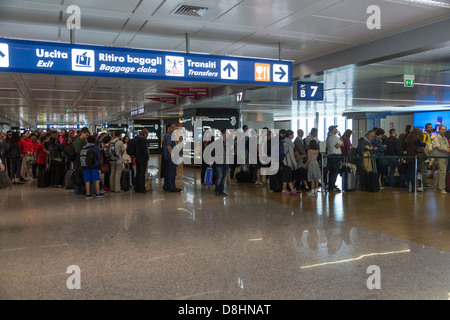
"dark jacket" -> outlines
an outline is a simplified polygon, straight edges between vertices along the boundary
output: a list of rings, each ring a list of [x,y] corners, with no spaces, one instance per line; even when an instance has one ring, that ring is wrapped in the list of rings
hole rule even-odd
[[[398,138],[392,136],[388,138],[386,142],[387,148],[386,155],[391,156],[402,156],[403,154],[400,141]]]
[[[149,150],[148,146],[147,141],[144,137],[140,136],[139,135],[136,139],[135,146],[135,159],[139,161],[148,161],[149,159]]]
[[[364,152],[368,150],[367,148],[370,147],[372,147],[372,142],[367,139],[368,138],[362,137],[361,137],[358,142],[357,150],[357,154],[360,156],[362,156]]]

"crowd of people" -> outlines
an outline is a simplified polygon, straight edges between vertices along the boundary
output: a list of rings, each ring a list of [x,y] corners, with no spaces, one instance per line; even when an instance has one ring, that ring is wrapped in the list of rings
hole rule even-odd
[[[25,130],[21,137],[17,131],[0,132],[0,163],[12,181],[12,183],[17,185],[36,180],[38,187],[73,188],[76,195],[85,195],[87,199],[95,197],[102,197],[107,192],[119,193],[126,191],[133,186],[136,193],[143,193],[147,191],[146,183],[149,152],[147,141],[148,130],[144,128],[137,137],[131,139],[127,136],[122,137],[122,131],[97,134],[91,134],[88,128],[84,128],[76,132],[72,130],[47,130],[43,132],[37,131],[31,132]]]
[[[359,139],[356,147],[352,147],[351,137],[353,132],[349,129],[342,134],[338,131],[338,127],[334,125],[328,128],[326,141],[318,141],[318,128],[313,128],[308,136],[304,137],[304,130],[298,129],[296,138],[292,130],[280,130],[276,138],[281,146],[280,151],[280,168],[277,173],[266,177],[261,174],[261,168],[271,164],[262,164],[259,157],[259,149],[257,149],[257,161],[250,164],[248,139],[257,131],[248,132],[248,126],[244,125],[240,130],[244,135],[245,143],[241,144],[245,150],[245,164],[238,164],[236,157],[237,142],[235,137],[234,151],[234,162],[227,164],[208,163],[203,160],[201,178],[204,181],[207,168],[212,167],[215,173],[214,177],[215,191],[216,195],[225,195],[222,187],[229,169],[231,183],[250,182],[258,186],[266,186],[270,184],[271,189],[285,195],[297,195],[301,190],[305,190],[309,196],[317,195],[319,186],[329,192],[341,192],[336,183],[337,177],[344,172],[344,167],[350,167],[354,175],[358,174],[362,176],[372,171],[376,173],[378,179],[377,184],[381,189],[385,186],[409,188],[409,192],[416,192],[412,187],[416,182],[416,174],[420,174],[424,188],[434,187],[434,191],[443,194],[447,194],[448,187],[446,183],[447,172],[450,168],[448,159],[450,151],[449,146],[450,137],[446,127],[441,126],[437,135],[433,131],[432,124],[427,124],[425,133],[421,130],[408,125],[398,137],[396,129],[390,129],[387,136],[383,128],[374,128],[368,131],[365,136]],[[266,141],[268,154],[275,151],[271,149],[272,132],[267,128],[262,128],[267,130],[265,135],[258,137]],[[214,141],[210,131],[205,131],[203,140],[202,151]],[[428,185],[428,177],[433,177],[435,186]],[[225,130],[222,130],[223,140],[225,142]],[[238,166],[241,170],[236,173]]]
[[[209,145],[220,139],[219,145],[223,147],[223,161],[202,161],[201,180],[206,185],[205,177],[208,168],[214,169],[210,184],[214,186],[215,195],[226,196],[225,183],[229,170],[231,183],[250,182],[263,187],[269,184],[271,189],[284,195],[296,195],[303,189],[311,196],[317,195],[319,187],[330,192],[340,191],[336,184],[337,176],[343,172],[343,166],[349,163],[354,164],[354,173],[376,172],[380,189],[385,186],[396,187],[408,187],[416,182],[416,174],[420,172],[424,187],[430,187],[427,177],[431,176],[434,180],[434,191],[443,194],[447,194],[446,176],[449,169],[450,138],[446,126],[441,126],[437,135],[433,134],[433,126],[427,123],[426,132],[408,125],[398,137],[396,129],[390,129],[387,136],[382,128],[373,128],[360,138],[354,149],[351,142],[352,130],[346,130],[342,136],[335,125],[329,126],[326,141],[318,141],[318,128],[313,128],[305,138],[303,129],[298,129],[296,138],[293,130],[280,130],[275,137],[267,127],[260,136],[246,125],[241,128],[241,136],[234,135],[234,143],[232,147],[232,161],[227,161],[227,130],[222,130],[220,137],[213,138],[210,130],[204,132],[201,146],[202,154]],[[0,163],[14,184],[21,184],[37,179],[39,185],[62,188],[72,184],[76,195],[84,194],[87,198],[102,197],[106,191],[116,193],[127,191],[132,185],[137,193],[147,192],[149,151],[147,141],[148,129],[142,129],[138,136],[131,140],[120,131],[108,133],[90,134],[88,127],[78,131],[54,130],[26,132],[21,136],[16,132],[0,132]],[[175,124],[168,123],[162,145],[161,176],[164,180],[163,190],[169,192],[180,192],[175,183],[178,163],[174,162],[172,156],[175,147],[183,138],[174,139]],[[262,168],[270,168],[271,163],[265,163],[260,159],[261,146],[265,146],[264,154],[270,158],[272,153],[279,152],[279,170],[274,174],[264,176]],[[252,158],[249,141],[252,137],[257,139],[256,156]],[[279,150],[272,149],[272,139],[278,139]],[[238,148],[243,148],[242,153],[238,153]],[[239,155],[245,156],[238,160]]]

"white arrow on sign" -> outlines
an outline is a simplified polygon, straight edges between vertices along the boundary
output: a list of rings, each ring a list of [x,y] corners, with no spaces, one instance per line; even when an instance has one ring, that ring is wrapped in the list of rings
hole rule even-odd
[[[237,80],[238,78],[238,61],[221,60],[221,79]]]
[[[8,68],[9,66],[9,49],[8,44],[4,43],[0,43],[0,67],[3,67]]]
[[[273,67],[273,81],[276,82],[281,82],[285,83],[289,82],[289,79],[290,75],[288,73],[289,69],[287,65],[281,64],[274,64]]]

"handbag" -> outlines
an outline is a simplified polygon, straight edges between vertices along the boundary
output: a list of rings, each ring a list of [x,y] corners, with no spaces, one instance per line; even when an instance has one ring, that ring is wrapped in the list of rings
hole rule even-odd
[[[12,185],[13,184],[12,181],[6,172],[7,171],[0,171],[0,189],[6,188]]]
[[[109,163],[106,163],[101,167],[100,172],[104,174],[104,173],[108,173],[110,172]]]
[[[207,185],[211,186],[212,185],[213,175],[213,169],[211,168],[207,168],[206,170],[204,184]]]

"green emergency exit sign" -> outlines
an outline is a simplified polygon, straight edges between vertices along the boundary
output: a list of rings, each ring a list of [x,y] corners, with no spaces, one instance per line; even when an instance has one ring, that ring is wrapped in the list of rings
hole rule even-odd
[[[405,79],[404,82],[404,87],[414,87],[414,79]]]

